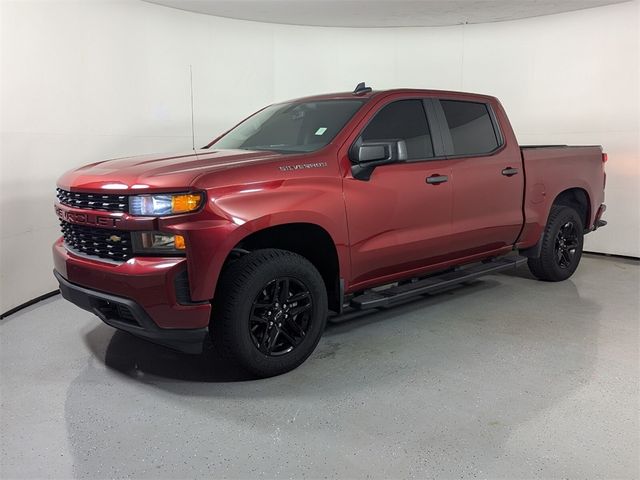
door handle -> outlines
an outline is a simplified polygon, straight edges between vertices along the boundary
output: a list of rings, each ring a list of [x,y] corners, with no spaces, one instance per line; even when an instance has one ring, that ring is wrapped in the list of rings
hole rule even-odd
[[[503,169],[501,173],[505,176],[510,177],[517,174],[518,173],[518,169],[516,168],[508,167],[504,169]]]
[[[436,184],[444,183],[448,181],[448,176],[435,174],[426,178],[426,183],[429,184],[433,184],[438,185]]]

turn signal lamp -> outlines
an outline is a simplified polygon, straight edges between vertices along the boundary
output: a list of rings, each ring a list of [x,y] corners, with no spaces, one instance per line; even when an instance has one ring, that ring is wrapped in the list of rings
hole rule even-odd
[[[180,250],[184,250],[186,247],[185,240],[183,236],[181,235],[175,235],[174,240],[174,245],[176,249]]]
[[[172,195],[172,213],[184,213],[193,211],[198,209],[200,205],[201,199],[201,194],[185,194],[181,195]]]

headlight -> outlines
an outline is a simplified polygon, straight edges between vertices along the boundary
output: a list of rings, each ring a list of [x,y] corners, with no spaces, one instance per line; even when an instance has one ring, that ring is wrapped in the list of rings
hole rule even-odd
[[[191,193],[187,194],[156,194],[131,196],[129,199],[129,213],[133,215],[148,216],[161,216],[185,213],[191,212],[196,210],[202,205],[203,197],[202,193]]]
[[[151,254],[162,255],[173,254],[184,255],[186,246],[184,237],[180,235],[176,235],[159,232],[132,232],[133,251],[137,254]]]

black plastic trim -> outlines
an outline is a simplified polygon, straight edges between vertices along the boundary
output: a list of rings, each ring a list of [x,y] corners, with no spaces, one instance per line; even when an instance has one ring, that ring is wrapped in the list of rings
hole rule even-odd
[[[369,93],[373,90],[371,87],[366,86],[365,82],[360,82],[356,87],[353,92],[354,95],[360,95],[364,94]]]
[[[338,312],[336,312],[340,315],[344,312],[345,292],[345,281],[342,277],[339,280],[339,291],[338,308]]]
[[[446,152],[443,137],[442,130],[434,103],[436,100],[432,98],[424,98],[423,103],[431,135],[433,149],[434,151],[434,157],[426,160],[431,160],[435,158],[446,157]]]
[[[105,323],[113,327],[162,345],[187,353],[196,354],[202,353],[204,340],[208,334],[208,328],[194,329],[163,329],[157,326],[142,307],[133,300],[105,293],[79,286],[68,281],[58,272],[54,269],[54,275],[60,284],[60,292],[64,298],[81,308],[95,314]],[[98,307],[99,301],[122,305],[129,309],[138,325],[107,317]]]
[[[511,167],[507,167],[501,171],[501,174],[504,176],[510,177],[518,174],[519,170],[517,168]]]
[[[189,306],[190,305],[198,305],[207,304],[209,301],[194,301],[191,297],[191,293],[189,280],[188,275],[188,270],[185,268],[175,275],[174,280],[174,290],[177,302],[181,305]]]
[[[438,128],[440,132],[443,144],[444,154],[446,157],[450,157],[454,150],[451,136],[447,120],[439,98],[433,98],[432,103],[434,110]]]
[[[437,185],[442,183],[446,183],[448,180],[448,176],[446,175],[434,175],[427,177],[426,180],[425,180],[427,184]]]
[[[539,258],[541,254],[542,247],[544,235],[544,231],[540,237],[536,244],[530,247],[523,249],[519,249],[518,252],[519,255],[529,258]]]
[[[491,119],[498,144],[498,148],[504,145],[505,141],[500,125],[492,105],[489,103],[485,103]]]
[[[566,144],[561,144],[555,145],[549,144],[547,145],[520,145],[521,150],[522,149],[533,149],[554,148],[566,148],[570,146]]]
[[[396,302],[405,300],[416,296],[440,291],[481,277],[490,274],[510,269],[515,269],[527,262],[526,258],[515,256],[496,259],[492,261],[472,264],[466,267],[433,275],[410,283],[402,284],[383,290],[370,290],[353,297],[350,302],[351,307],[358,310],[385,307],[389,306]]]

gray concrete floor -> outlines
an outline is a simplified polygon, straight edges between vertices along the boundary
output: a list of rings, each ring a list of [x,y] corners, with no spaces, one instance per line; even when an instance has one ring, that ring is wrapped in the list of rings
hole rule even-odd
[[[256,381],[210,352],[201,357],[181,355],[116,331],[56,296],[0,322],[1,354],[1,478],[193,478],[206,476],[216,478],[428,478],[639,478],[639,301],[640,265],[636,262],[586,256],[574,278],[556,285],[532,280],[525,268],[513,274],[490,276],[473,284],[384,311],[348,316],[329,326],[316,352],[302,367],[284,376]]]

